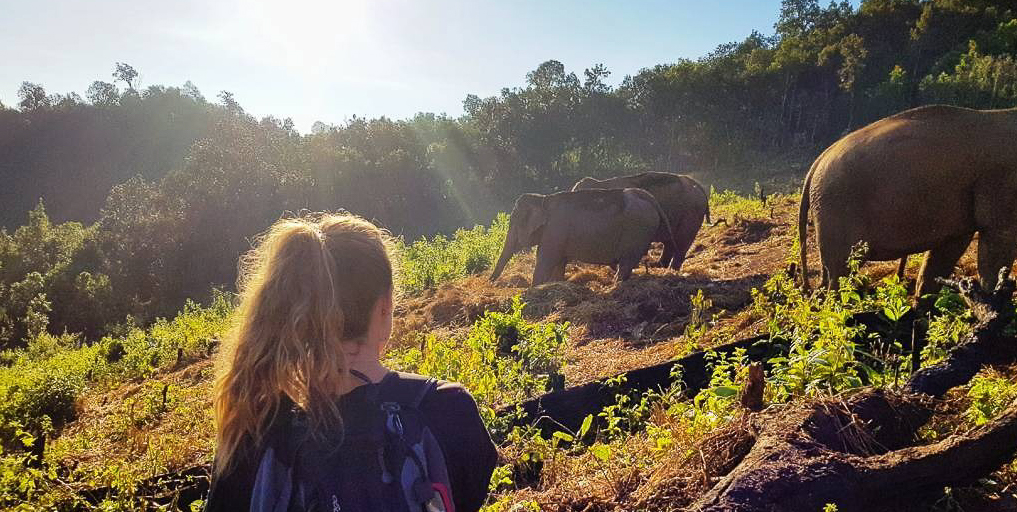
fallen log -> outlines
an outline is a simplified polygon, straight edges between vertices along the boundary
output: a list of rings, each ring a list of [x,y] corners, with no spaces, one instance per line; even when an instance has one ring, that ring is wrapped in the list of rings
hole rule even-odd
[[[839,402],[826,401],[775,407],[751,417],[755,438],[754,445],[735,468],[710,489],[691,509],[703,512],[822,510],[826,504],[836,504],[839,511],[925,510],[945,486],[967,485],[999,468],[1017,454],[1017,403],[1012,404],[1002,416],[970,433],[952,436],[933,444],[918,447],[917,431],[932,416],[934,401],[952,388],[967,383],[984,365],[1017,362],[1017,339],[1005,329],[1013,319],[1014,281],[1001,271],[999,285],[990,293],[971,279],[945,282],[959,291],[978,320],[973,332],[965,341],[953,349],[942,363],[915,372],[901,393],[892,394],[879,390],[865,390]]]
[[[538,425],[549,435],[563,426],[574,431],[580,426],[587,415],[596,415],[606,407],[615,403],[617,394],[637,394],[659,389],[666,389],[675,383],[675,375],[681,375],[681,385],[688,396],[693,396],[709,384],[710,370],[706,354],[710,352],[729,354],[738,349],[744,349],[750,362],[765,362],[779,352],[788,350],[780,340],[771,340],[764,334],[727,343],[683,357],[644,367],[557,391],[550,392],[522,402],[501,408],[497,415],[511,417],[514,425]],[[887,321],[876,312],[862,312],[850,318],[853,325],[865,325],[868,332],[888,332]],[[867,336],[855,340],[862,346],[871,341]],[[611,386],[608,381],[618,381],[620,376],[625,380],[621,385]],[[905,320],[909,323],[915,314],[909,313]]]
[[[499,416],[511,416],[514,425],[535,425],[551,430],[560,430],[561,426],[574,430],[578,429],[587,415],[595,415],[606,407],[615,403],[617,393],[643,392],[654,389],[669,388],[675,381],[675,377],[680,375],[682,386],[692,395],[707,385],[710,378],[706,353],[701,351],[685,357],[621,373],[612,377],[589,382],[584,384],[549,393],[498,410]],[[719,353],[730,353],[737,349],[745,349],[751,361],[761,361],[768,357],[767,336],[757,336],[718,346],[710,350]],[[624,383],[619,386],[610,386],[609,380],[616,380],[624,376]],[[677,366],[680,371],[673,371]]]

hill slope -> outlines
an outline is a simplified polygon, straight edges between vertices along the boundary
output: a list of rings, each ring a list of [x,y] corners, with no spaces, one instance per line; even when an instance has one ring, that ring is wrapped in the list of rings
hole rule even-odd
[[[568,387],[670,359],[683,354],[764,331],[766,319],[753,308],[752,290],[785,270],[795,234],[797,197],[773,195],[767,202],[715,194],[712,216],[723,221],[704,227],[680,273],[659,268],[640,268],[629,281],[615,285],[608,267],[569,264],[567,281],[526,288],[534,259],[531,253],[517,257],[499,281],[491,284],[484,274],[455,279],[403,300],[397,313],[393,344],[396,349],[417,346],[429,334],[446,340],[467,335],[471,325],[487,312],[509,310],[513,296],[522,296],[525,321],[537,323],[568,323],[563,372]],[[49,499],[75,490],[106,489],[98,494],[135,504],[174,501],[179,483],[164,487],[138,484],[155,476],[200,468],[209,462],[214,442],[211,412],[212,355],[227,316],[193,312],[142,336],[150,341],[176,335],[181,338],[159,364],[124,381],[95,385],[76,401],[76,417],[46,441],[45,459],[65,483],[62,490],[50,490]],[[652,480],[665,466],[648,466],[634,473],[618,474],[617,461],[604,462],[606,470],[589,472],[590,453],[560,451],[538,469],[540,485],[526,485],[517,468],[521,450],[534,450],[532,441],[515,441],[503,445],[503,459],[513,468],[516,491],[502,491],[499,504],[535,500],[548,509],[578,510],[597,502],[596,509],[633,506],[630,494],[640,488],[641,501],[659,493],[688,495],[696,486],[666,489],[677,484]],[[717,443],[715,456],[738,446],[738,428],[696,433],[695,442]],[[630,449],[647,456],[645,433],[623,435],[614,450]],[[894,262],[867,265],[864,273],[876,279],[893,273]],[[970,274],[975,266],[971,250],[960,264],[961,273]],[[108,341],[91,357],[111,359]],[[672,464],[676,461],[654,455],[657,464]]]

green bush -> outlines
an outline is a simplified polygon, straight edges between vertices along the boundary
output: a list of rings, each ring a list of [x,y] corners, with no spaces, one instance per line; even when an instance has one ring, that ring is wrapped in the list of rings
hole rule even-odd
[[[38,434],[59,427],[74,419],[77,399],[86,389],[104,386],[114,386],[127,380],[146,377],[174,366],[180,357],[191,359],[205,356],[227,327],[232,310],[231,298],[225,294],[217,293],[208,308],[189,301],[181,313],[171,320],[160,319],[149,329],[131,328],[122,336],[115,338],[108,337],[93,345],[78,346],[78,337],[68,335],[56,337],[43,333],[30,341],[26,349],[4,353],[10,366],[0,367],[0,446],[13,446],[17,432],[25,430]]]
[[[876,333],[867,332],[866,326],[852,322],[854,315],[864,312],[878,312],[894,330],[911,308],[906,289],[895,276],[887,277],[872,289],[867,277],[859,272],[865,247],[856,247],[849,262],[849,275],[841,278],[839,290],[807,296],[803,294],[795,281],[784,273],[779,273],[768,280],[762,288],[753,291],[755,312],[764,319],[770,339],[784,345],[785,353],[770,360],[772,366],[767,383],[769,392],[773,399],[784,402],[795,397],[834,394],[863,385],[865,378],[873,385],[889,385],[900,382],[909,370],[909,362],[901,355],[902,349],[898,343],[879,339]],[[869,350],[864,353],[855,341],[866,338],[871,341]],[[873,368],[872,362],[878,362],[877,368]]]
[[[65,350],[44,359],[34,360],[24,354],[11,366],[0,369],[0,444],[10,446],[17,431],[25,429],[37,434],[44,433],[54,427],[58,428],[74,418],[76,400],[87,384],[89,371],[95,349],[90,346],[81,349]]]
[[[459,228],[450,239],[440,234],[430,240],[423,238],[407,246],[400,238],[397,242],[397,255],[399,262],[399,286],[405,292],[414,293],[435,287],[440,284],[456,278],[479,273],[491,267],[498,256],[508,229],[508,215],[500,213],[490,227],[476,226],[469,230]]]
[[[406,349],[389,354],[389,364],[398,369],[419,373],[463,384],[477,400],[482,416],[490,427],[495,417],[495,409],[530,397],[546,391],[554,381],[561,382],[560,371],[564,363],[562,352],[566,344],[568,324],[527,322],[521,315],[525,304],[516,296],[509,313],[488,312],[474,323],[466,337],[440,337],[434,334],[424,336],[421,347]]]
[[[967,395],[971,399],[971,403],[965,413],[965,418],[974,425],[981,425],[994,419],[1017,399],[1017,384],[1003,375],[977,375],[972,381]]]

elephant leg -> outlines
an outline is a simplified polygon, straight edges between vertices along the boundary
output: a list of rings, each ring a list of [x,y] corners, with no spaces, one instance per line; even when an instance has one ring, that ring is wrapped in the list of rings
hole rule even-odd
[[[676,226],[674,238],[677,245],[674,252],[674,259],[671,263],[671,267],[676,270],[680,270],[687,256],[689,250],[693,244],[703,222],[703,217],[700,215],[691,220],[685,219],[680,226]]]
[[[615,282],[625,281],[631,277],[633,271],[642,259],[642,255],[645,254],[645,250],[637,254],[633,254],[622,256],[617,263],[617,270],[615,278]]]
[[[1017,233],[1010,231],[1000,231],[994,230],[980,232],[978,247],[978,272],[982,286],[987,289],[993,289],[997,283],[998,274],[1001,268],[1005,267],[1009,269],[1017,256]]]
[[[631,266],[625,265],[619,265],[618,270],[615,277],[615,282],[619,282],[624,281],[630,278],[633,270]]]
[[[676,254],[676,250],[668,240],[662,240],[663,245],[662,252],[661,256],[656,264],[656,266],[665,268],[669,266]]]
[[[536,262],[531,286],[535,286],[558,279],[563,279],[564,275],[564,258],[555,251],[548,249],[546,244],[542,244],[537,247]]]
[[[831,240],[825,239],[823,235],[830,233],[831,230],[821,230],[817,227],[817,237],[820,242],[819,246],[820,258],[822,266],[822,286],[834,290],[839,289],[839,278],[846,276],[848,272],[847,261],[850,256],[850,244],[846,244],[838,239]]]
[[[940,286],[935,280],[939,277],[946,277],[951,274],[955,265],[970,244],[973,234],[968,234],[950,240],[930,250],[925,256],[916,286],[916,296],[920,297],[925,294],[938,292]]]
[[[908,261],[908,256],[906,255],[900,259],[898,266],[897,273],[896,273],[898,280],[903,280],[905,275],[906,268]]]
[[[566,279],[565,275],[566,273],[567,260],[563,259],[559,263],[552,268],[551,281],[565,281]]]

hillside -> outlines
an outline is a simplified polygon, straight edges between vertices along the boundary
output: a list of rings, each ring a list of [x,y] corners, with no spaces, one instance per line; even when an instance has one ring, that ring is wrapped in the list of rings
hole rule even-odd
[[[489,311],[510,311],[513,297],[520,296],[525,305],[520,319],[502,318],[499,325],[568,325],[559,351],[566,387],[665,361],[729,341],[767,332],[768,314],[754,305],[753,291],[784,271],[795,234],[797,197],[773,195],[765,202],[719,193],[712,197],[714,225],[704,227],[681,273],[655,268],[638,270],[630,281],[615,285],[606,266],[569,265],[568,281],[527,288],[533,255],[517,256],[499,282],[490,283],[483,274],[454,278],[434,288],[405,295],[398,310],[392,349],[400,361],[413,360],[414,348],[450,341],[454,350],[471,350],[465,340]],[[129,334],[120,341],[106,339],[81,359],[87,364],[105,363],[88,370],[87,391],[72,400],[71,420],[45,439],[45,471],[31,479],[37,490],[14,492],[8,479],[5,502],[28,495],[29,509],[48,502],[68,504],[80,499],[136,507],[198,498],[214,441],[210,396],[216,340],[226,325],[229,307],[222,301],[208,309],[193,307],[170,322]],[[698,446],[707,470],[716,475],[726,450],[736,450],[744,434],[734,408],[718,403],[720,416],[681,427],[681,438],[659,437],[681,419],[636,400],[612,413],[628,417],[612,430],[601,427],[598,436],[613,454],[591,468],[589,450],[559,447],[560,438],[545,440],[523,431],[500,437],[507,482],[492,499],[492,510],[508,510],[509,505],[532,501],[549,510],[629,510],[636,506],[677,507],[695,497],[704,482],[682,483],[691,467],[677,446]],[[944,432],[964,425],[963,412],[972,399],[961,393],[950,402],[956,419],[941,419],[934,428]],[[1014,476],[1004,470],[996,484],[967,493],[979,500],[1001,490]],[[863,271],[874,282],[894,272],[895,263],[868,264]],[[651,399],[682,408],[693,407],[687,398],[667,394]],[[970,274],[975,264],[970,250],[961,262],[960,273]],[[59,348],[50,347],[49,365],[65,365]],[[176,474],[197,478],[197,485],[181,475],[160,483],[152,477]],[[544,462],[537,466],[522,462],[535,457]],[[507,395],[494,395],[492,407]],[[1012,384],[998,392],[1014,393]]]

